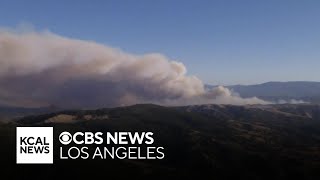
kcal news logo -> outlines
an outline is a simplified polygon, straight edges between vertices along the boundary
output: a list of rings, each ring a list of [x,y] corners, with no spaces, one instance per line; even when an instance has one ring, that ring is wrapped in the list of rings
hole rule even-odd
[[[52,164],[53,162],[53,127],[17,127],[16,130],[16,160],[17,164]]]

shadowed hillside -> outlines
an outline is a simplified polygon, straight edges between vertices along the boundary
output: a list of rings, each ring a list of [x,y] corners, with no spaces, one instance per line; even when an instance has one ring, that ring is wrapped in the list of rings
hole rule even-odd
[[[134,106],[107,109],[63,111],[54,113],[25,117],[15,122],[7,124],[0,124],[1,144],[7,144],[6,148],[1,148],[0,153],[6,164],[5,172],[21,178],[33,174],[30,172],[38,172],[33,178],[58,179],[67,177],[74,178],[80,178],[86,175],[93,178],[108,177],[169,178],[188,178],[207,179],[218,178],[273,179],[313,179],[320,176],[320,105],[257,105],[245,106],[207,105],[176,107],[165,107],[154,105],[136,105]],[[165,158],[161,160],[108,160],[66,161],[55,159],[54,165],[41,166],[15,165],[15,126],[54,126],[56,142],[59,133],[65,130],[72,131],[150,131],[154,132],[155,146],[165,146]],[[57,149],[53,152],[58,153]]]

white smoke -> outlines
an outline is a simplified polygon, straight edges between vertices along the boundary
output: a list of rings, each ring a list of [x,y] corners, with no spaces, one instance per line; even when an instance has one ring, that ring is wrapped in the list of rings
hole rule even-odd
[[[286,100],[281,99],[277,101],[277,104],[301,104],[310,103],[303,100],[292,99]]]
[[[208,103],[231,104],[265,104],[269,102],[256,98],[242,98],[228,89],[221,86],[206,91],[201,80],[194,76],[187,76],[185,67],[181,62],[172,61],[160,54],[133,55],[95,42],[67,38],[48,32],[16,32],[8,30],[0,30],[0,104],[23,106],[42,106],[52,104],[64,107],[102,107],[128,105],[139,103],[154,103],[168,105],[199,104]]]

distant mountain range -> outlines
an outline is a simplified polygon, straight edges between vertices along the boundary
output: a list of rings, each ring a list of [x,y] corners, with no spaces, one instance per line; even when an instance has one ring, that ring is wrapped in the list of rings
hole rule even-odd
[[[253,97],[255,96],[262,99],[270,101],[278,102],[281,100],[288,101],[293,100],[304,100],[302,101],[318,104],[320,103],[320,82],[296,81],[291,82],[269,82],[261,84],[253,85],[238,85],[224,86],[230,89],[237,93],[239,93],[241,97]],[[0,106],[0,121],[5,121],[13,118],[17,118],[28,115],[34,115],[59,111],[64,110],[54,106],[35,108],[12,107],[8,106]],[[204,85],[208,89],[216,87],[218,85]]]
[[[301,100],[313,103],[320,103],[320,82],[298,81],[293,81],[291,82],[269,82],[261,84],[251,85],[237,85],[225,86],[240,94],[241,97],[251,97],[255,96],[265,100],[277,101],[282,100],[290,100],[294,99],[297,100]],[[217,87],[214,85],[206,85],[206,89],[207,88]]]

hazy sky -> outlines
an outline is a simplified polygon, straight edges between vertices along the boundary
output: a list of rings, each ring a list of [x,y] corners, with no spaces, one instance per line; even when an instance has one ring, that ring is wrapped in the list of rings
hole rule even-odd
[[[38,30],[48,29],[53,32],[65,36],[80,39],[91,40],[118,48],[128,52],[138,54],[156,52],[165,54],[171,59],[175,59],[184,63],[188,70],[188,74],[194,74],[207,83],[215,84],[219,83],[226,84],[249,84],[270,81],[286,81],[299,80],[320,81],[320,1],[316,0],[264,0],[254,0],[248,1],[244,0],[204,1],[199,0],[191,1],[185,0],[177,1],[169,0],[153,1],[149,0],[125,1],[108,1],[80,0],[74,1],[60,0],[48,1],[44,0],[34,1],[30,0],[26,1],[1,0],[0,7],[0,27],[16,27],[22,23],[30,23]]]

